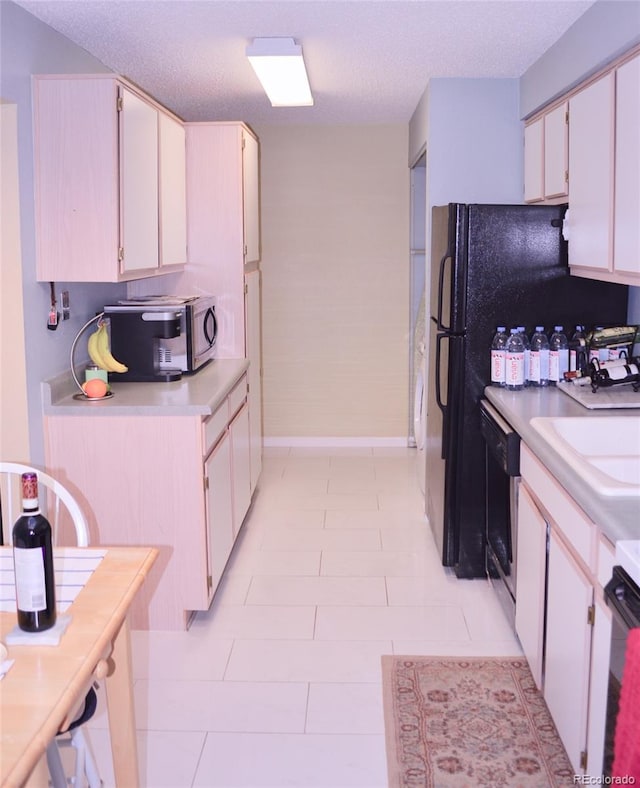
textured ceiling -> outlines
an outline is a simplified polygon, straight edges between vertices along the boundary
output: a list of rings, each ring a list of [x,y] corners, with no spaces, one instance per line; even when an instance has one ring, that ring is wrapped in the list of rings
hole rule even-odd
[[[84,48],[115,72],[129,78],[185,120],[242,120],[254,124],[304,123],[364,124],[408,122],[430,77],[520,77],[594,2],[587,0],[327,0],[15,0],[19,5]],[[245,48],[253,37],[290,36],[302,45],[316,105],[306,108],[271,108],[245,56]]]

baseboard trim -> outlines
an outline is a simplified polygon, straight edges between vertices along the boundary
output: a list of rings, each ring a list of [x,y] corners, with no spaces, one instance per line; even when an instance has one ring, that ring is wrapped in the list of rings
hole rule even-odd
[[[262,444],[266,447],[343,447],[351,448],[355,447],[390,448],[409,448],[409,443],[407,437],[390,437],[386,438],[374,437],[297,437],[264,437]]]

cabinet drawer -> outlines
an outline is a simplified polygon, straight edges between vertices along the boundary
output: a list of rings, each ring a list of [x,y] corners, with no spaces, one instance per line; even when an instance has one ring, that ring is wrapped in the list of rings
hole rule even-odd
[[[556,481],[542,464],[524,444],[521,448],[521,474],[527,485],[562,534],[588,568],[593,568],[595,561],[595,525],[577,505],[562,486]]]
[[[226,429],[229,421],[229,408],[228,399],[225,399],[218,409],[209,418],[205,420],[203,425],[204,439],[204,456],[206,457],[215,444]]]
[[[232,419],[247,398],[247,376],[243,375],[238,384],[233,388],[228,397],[229,403],[229,415]]]

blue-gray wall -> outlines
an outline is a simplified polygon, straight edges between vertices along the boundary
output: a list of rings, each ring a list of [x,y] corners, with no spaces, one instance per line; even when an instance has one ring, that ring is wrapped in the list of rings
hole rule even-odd
[[[570,89],[640,42],[640,2],[636,0],[599,0],[584,13],[559,40],[524,73],[520,81],[520,116],[526,118],[547,103]]]
[[[427,153],[427,201],[430,206],[455,202],[518,203],[522,201],[523,187],[523,142],[521,125],[518,116],[518,81],[514,79],[456,79],[431,79],[427,89],[429,110],[428,115],[426,145]]]
[[[76,284],[55,283],[58,296],[63,288],[70,292],[71,318],[60,325],[56,332],[46,329],[50,301],[49,284],[36,282],[31,84],[31,75],[41,73],[102,73],[111,71],[94,57],[13,3],[3,0],[0,5],[0,99],[17,105],[21,240],[22,249],[25,345],[27,358],[27,388],[30,428],[31,462],[42,465],[44,458],[40,385],[42,380],[68,369],[71,344],[79,328],[107,302],[126,295],[126,285]],[[78,351],[79,361],[85,356],[85,346]],[[87,265],[92,264],[89,256]]]

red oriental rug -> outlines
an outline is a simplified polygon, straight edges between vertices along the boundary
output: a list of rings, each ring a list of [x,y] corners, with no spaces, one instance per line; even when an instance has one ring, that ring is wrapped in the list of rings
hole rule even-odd
[[[538,690],[525,660],[517,658],[462,658],[382,656],[386,740],[390,788],[549,788],[574,785],[574,770],[563,747],[542,695]]]

